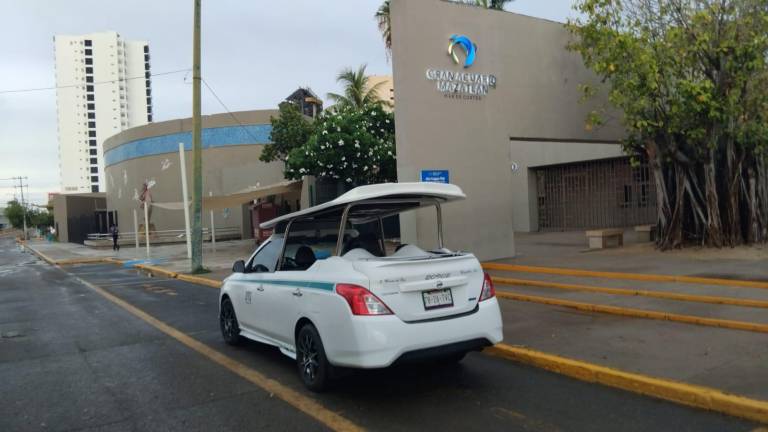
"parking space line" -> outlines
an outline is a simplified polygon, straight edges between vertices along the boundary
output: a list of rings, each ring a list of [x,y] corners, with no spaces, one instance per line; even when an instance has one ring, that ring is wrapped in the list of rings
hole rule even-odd
[[[108,300],[161,331],[191,349],[261,388],[265,391],[274,395],[333,430],[338,431],[363,431],[364,429],[346,418],[324,407],[314,400],[280,383],[210,347],[152,316],[100,287],[67,272],[71,276],[75,278]]]
[[[523,279],[498,277],[492,277],[492,282],[504,285],[515,285],[558,289],[563,290],[589,292],[628,296],[640,296],[672,300],[716,304],[761,308],[768,308],[768,301],[763,300],[743,299],[728,297],[706,296],[676,293],[664,291],[640,290],[603,287],[575,284],[571,284],[543,281]]]
[[[575,269],[518,265],[488,262],[482,264],[483,268],[489,270],[497,270],[530,273],[552,274],[572,276],[630,280],[662,282],[674,282],[724,286],[768,289],[768,282],[744,280],[697,277],[691,276],[669,275],[644,274],[613,272],[609,272]]]
[[[600,384],[693,407],[705,409],[764,423],[768,422],[768,402],[731,394],[727,394],[717,389],[674,381],[620,370],[524,348],[505,344],[497,344],[496,346],[484,349],[485,353],[523,363],[587,382]]]
[[[749,322],[686,315],[641,309],[637,309],[606,305],[587,303],[546,297],[513,293],[514,292],[496,290],[497,297],[514,300],[565,307],[584,311],[640,318],[659,320],[738,330],[743,330],[764,333],[768,333],[768,324],[755,323]]]

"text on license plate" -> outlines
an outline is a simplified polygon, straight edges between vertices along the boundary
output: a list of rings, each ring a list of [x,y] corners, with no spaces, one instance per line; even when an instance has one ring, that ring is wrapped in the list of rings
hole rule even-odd
[[[428,310],[453,306],[453,300],[451,290],[452,289],[449,288],[443,289],[427,291],[422,292],[423,299],[425,310]]]

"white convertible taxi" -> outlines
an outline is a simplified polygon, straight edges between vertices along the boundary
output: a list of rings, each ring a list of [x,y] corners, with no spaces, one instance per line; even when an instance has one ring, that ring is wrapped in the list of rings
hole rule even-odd
[[[220,295],[220,326],[224,340],[230,344],[238,344],[245,338],[276,346],[286,355],[296,360],[300,377],[309,389],[318,391],[325,388],[337,367],[380,368],[404,361],[434,358],[443,361],[460,361],[466,353],[500,342],[502,338],[502,322],[493,284],[473,254],[449,250],[443,246],[441,204],[466,198],[460,188],[450,184],[426,183],[396,183],[358,187],[329,202],[276,218],[261,225],[265,229],[274,228],[273,235],[259,247],[248,260],[235,262],[232,275],[225,280]],[[387,236],[398,214],[431,206],[435,214],[436,245],[400,244]]]

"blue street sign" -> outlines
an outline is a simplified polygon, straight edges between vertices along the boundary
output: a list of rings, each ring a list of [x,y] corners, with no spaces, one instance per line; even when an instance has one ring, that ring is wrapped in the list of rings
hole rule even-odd
[[[421,170],[421,181],[424,182],[449,183],[449,170]]]

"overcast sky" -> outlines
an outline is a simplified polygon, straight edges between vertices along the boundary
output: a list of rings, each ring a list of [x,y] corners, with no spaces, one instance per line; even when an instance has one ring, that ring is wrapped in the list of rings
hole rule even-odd
[[[203,0],[202,75],[230,110],[271,109],[299,86],[311,86],[323,99],[327,92],[338,90],[334,77],[341,68],[367,63],[369,74],[392,74],[373,15],[382,0],[303,0],[283,1],[245,0]],[[149,40],[152,57],[152,73],[191,68],[192,0],[0,0],[0,91],[54,86],[53,35],[58,34],[78,34],[114,30],[128,40]],[[45,203],[48,192],[59,192],[55,100],[55,90],[0,95],[0,179],[15,176],[27,176],[32,203]],[[185,83],[183,73],[156,77],[152,80],[154,121],[191,116],[191,86]],[[506,8],[511,11],[564,22],[571,14],[572,0],[517,0]],[[225,111],[203,87],[203,114]],[[0,206],[15,196],[11,182],[0,180]]]

